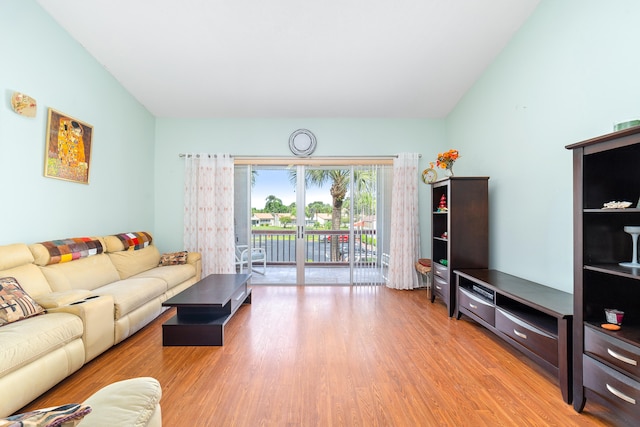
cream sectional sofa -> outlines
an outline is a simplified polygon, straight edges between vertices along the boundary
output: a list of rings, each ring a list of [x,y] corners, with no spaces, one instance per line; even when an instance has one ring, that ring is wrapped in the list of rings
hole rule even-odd
[[[58,258],[50,252],[51,242],[28,245],[20,243],[0,247],[0,277],[14,277],[26,293],[46,309],[46,313],[0,326],[0,390],[10,399],[0,398],[0,417],[10,415],[77,370],[89,361],[142,328],[163,312],[162,302],[197,282],[201,276],[201,261],[199,253],[189,253],[184,264],[158,266],[162,258],[149,233],[149,241],[147,246],[129,247],[118,235],[89,238],[103,249],[90,256],[85,256],[66,262],[52,262],[52,258]]]

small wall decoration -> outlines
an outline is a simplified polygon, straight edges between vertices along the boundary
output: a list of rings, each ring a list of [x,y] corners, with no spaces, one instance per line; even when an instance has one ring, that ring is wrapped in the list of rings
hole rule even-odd
[[[302,157],[306,157],[312,154],[316,148],[317,142],[315,135],[310,131],[306,129],[298,129],[291,134],[289,140],[289,146],[292,153],[297,156]]]
[[[430,161],[430,166],[422,172],[422,180],[425,184],[429,184],[435,182],[437,179],[437,173],[435,169],[434,168],[434,163]]]
[[[85,123],[50,108],[49,109],[46,138],[45,169],[45,176],[53,178],[88,184],[89,182],[90,159],[92,144],[93,127]]]
[[[27,95],[23,94],[19,92],[14,92],[11,99],[12,109],[18,114],[28,117],[35,117],[37,110],[37,104],[36,100]]]

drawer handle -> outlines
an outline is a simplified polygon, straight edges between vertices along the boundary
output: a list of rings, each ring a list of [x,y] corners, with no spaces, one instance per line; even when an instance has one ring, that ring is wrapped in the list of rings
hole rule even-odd
[[[442,287],[436,285],[436,289],[438,290],[442,290]]]
[[[479,306],[469,303],[469,306],[474,309],[477,309],[478,307]]]
[[[236,296],[235,300],[238,301],[243,297],[244,297],[245,293],[243,290],[242,294],[240,294],[237,298]]]
[[[527,335],[524,333],[517,331],[519,330],[514,329],[513,332],[519,337],[525,339],[527,339]]]
[[[636,404],[636,400],[626,395],[608,384],[606,384],[606,388],[609,389],[607,390],[617,397],[631,404]]]
[[[635,366],[637,366],[637,361],[633,359],[629,358],[626,357],[608,348],[607,351],[611,356],[625,363]]]

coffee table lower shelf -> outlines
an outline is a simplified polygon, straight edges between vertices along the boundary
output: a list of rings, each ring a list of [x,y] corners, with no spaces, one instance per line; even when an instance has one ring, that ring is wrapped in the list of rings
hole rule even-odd
[[[178,318],[177,314],[171,318],[162,325],[163,331],[163,346],[220,346],[224,345],[224,327],[236,311],[229,313],[216,318],[196,317]],[[251,289],[247,289],[247,297],[242,304],[251,303]]]

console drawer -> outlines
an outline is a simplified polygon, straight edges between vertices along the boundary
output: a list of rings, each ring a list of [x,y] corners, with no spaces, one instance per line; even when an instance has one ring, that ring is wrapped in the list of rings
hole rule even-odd
[[[247,287],[246,283],[237,290],[236,290],[231,298],[231,312],[233,313],[236,309],[238,307],[243,303],[247,296]]]
[[[441,298],[447,302],[449,298],[449,286],[448,282],[441,277],[434,275],[433,288],[433,292]]]
[[[495,306],[491,303],[477,296],[473,295],[473,293],[463,288],[459,288],[459,298],[458,307],[464,307],[467,311],[471,311],[476,316],[492,326],[495,324]]]
[[[583,355],[583,383],[584,387],[593,391],[606,399],[615,407],[630,415],[635,420],[640,419],[640,383],[601,363],[586,355]]]
[[[620,369],[640,378],[640,349],[636,347],[621,341],[604,333],[602,333],[589,326],[585,326],[584,331],[584,351]]]
[[[448,282],[448,276],[449,278],[448,271],[448,267],[443,265],[436,262],[435,262],[433,263],[432,263],[434,274],[442,278]]]
[[[496,328],[500,331],[519,343],[556,367],[558,366],[558,338],[524,321],[502,309],[498,308],[496,311]]]

